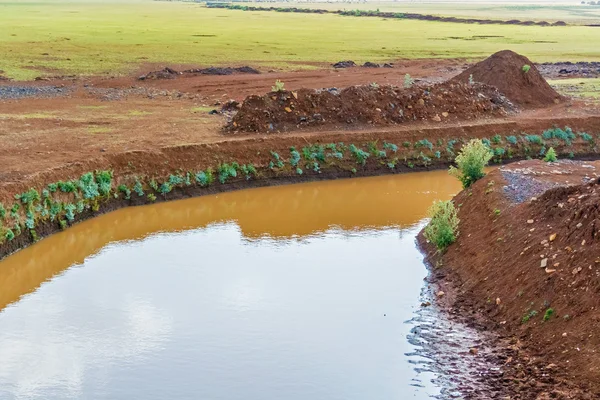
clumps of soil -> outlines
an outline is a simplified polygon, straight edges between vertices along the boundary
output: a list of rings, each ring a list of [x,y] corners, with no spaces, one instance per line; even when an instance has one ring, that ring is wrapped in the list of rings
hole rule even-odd
[[[182,73],[168,67],[165,67],[164,69],[157,71],[152,71],[139,77],[138,76],[138,80],[153,80],[170,79],[174,79]]]
[[[568,161],[553,163],[532,160],[511,164],[496,170],[455,197],[454,202],[459,207],[460,233],[457,241],[442,256],[426,245],[429,261],[454,282],[458,296],[452,307],[473,315],[479,315],[519,350],[506,361],[506,369],[519,373],[522,380],[517,388],[522,399],[600,399],[600,334],[600,179],[600,163]],[[513,196],[508,193],[522,190],[525,196]]]
[[[241,67],[211,67],[199,69],[190,69],[182,71],[178,71],[167,67],[158,71],[153,71],[138,77],[138,80],[151,80],[174,79],[182,75],[231,75],[236,73],[247,74],[259,74],[261,72],[249,66],[243,66]]]
[[[355,67],[356,65],[357,64],[353,61],[351,60],[347,60],[345,61],[340,61],[332,65],[333,67],[334,68],[339,69]]]
[[[241,67],[212,67],[201,69],[191,69],[183,71],[183,73],[195,74],[208,75],[231,75],[236,73],[249,74],[260,74],[260,71],[248,66]]]
[[[347,61],[340,61],[332,65],[334,68],[339,69],[349,68],[356,67],[357,65],[354,61],[350,60],[345,60]],[[393,64],[389,63],[379,64],[371,62],[365,62],[362,66],[362,67],[367,68],[393,68]]]
[[[319,90],[301,89],[296,92],[289,91],[271,92],[263,96],[253,95],[246,98],[237,113],[228,124],[226,129],[233,132],[283,132],[309,127],[328,125],[383,125],[398,124],[417,121],[429,121],[436,122],[473,119],[485,116],[503,116],[515,110],[515,106],[493,87],[480,84],[473,85],[447,82],[426,87],[412,87],[407,89],[386,85],[351,86],[340,91],[336,88]]]
[[[525,108],[542,108],[556,103],[561,100],[561,96],[546,82],[533,63],[529,59],[510,50],[505,50],[496,53],[484,60],[472,66],[451,80],[451,81],[466,83],[471,80],[496,87],[514,103]]]

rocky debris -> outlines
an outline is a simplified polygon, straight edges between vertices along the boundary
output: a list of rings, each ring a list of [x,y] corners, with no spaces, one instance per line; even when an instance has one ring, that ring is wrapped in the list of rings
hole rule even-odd
[[[177,71],[168,67],[158,71],[153,71],[138,77],[138,80],[151,80],[170,79],[174,79],[182,75],[231,75],[236,73],[249,74],[259,74],[261,72],[249,66],[243,66],[241,67],[213,67],[194,69],[190,69],[182,71]]]
[[[355,67],[356,65],[356,63],[355,62],[351,60],[346,60],[348,61],[340,61],[332,65],[334,69],[335,68],[338,69]]]
[[[190,74],[213,75],[231,75],[236,73],[249,74],[260,74],[260,71],[248,66],[241,67],[211,67],[200,69],[192,69],[181,71],[185,74]]]
[[[150,80],[171,79],[175,79],[181,73],[172,69],[166,66],[164,69],[157,71],[153,71],[138,77],[138,80]]]
[[[510,50],[504,50],[494,54],[485,60],[472,66],[455,77],[450,81],[467,83],[471,80],[489,85],[494,86],[516,105],[528,108],[535,108],[548,106],[559,102],[562,98],[546,81],[541,75],[535,66],[529,59]]]
[[[549,78],[595,78],[600,77],[600,62],[570,62],[547,63],[535,64],[539,71],[544,77]]]
[[[0,100],[17,99],[32,97],[37,97],[44,98],[68,95],[72,90],[72,88],[60,86],[0,86]]]
[[[478,84],[472,85],[457,83],[443,83],[425,87],[416,86],[407,89],[388,85],[376,86],[353,86],[343,89],[331,88],[318,90],[302,89],[296,92],[283,91],[279,92],[272,92],[262,96],[253,95],[246,98],[238,112],[227,125],[227,129],[232,132],[280,132],[327,124],[364,125],[385,125],[419,121],[441,122],[448,120],[465,120],[478,118],[484,116],[503,116],[516,111],[515,106],[493,87]]]

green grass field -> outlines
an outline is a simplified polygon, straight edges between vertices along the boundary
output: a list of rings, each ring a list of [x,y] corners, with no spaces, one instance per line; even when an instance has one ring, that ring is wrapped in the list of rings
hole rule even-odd
[[[109,3],[48,1],[43,3],[9,2],[0,0],[0,40],[1,68],[6,76],[18,79],[30,79],[42,75],[97,74],[118,74],[134,70],[143,62],[209,65],[246,63],[257,66],[266,65],[287,68],[301,68],[311,62],[334,62],[344,59],[352,59],[358,62],[391,60],[402,58],[482,58],[496,51],[508,48],[524,54],[536,61],[576,60],[600,60],[600,28],[576,26],[562,27],[502,26],[348,17],[333,15],[316,15],[207,9],[198,4],[174,2],[134,1]]]
[[[561,93],[570,96],[596,99],[600,99],[600,78],[571,78],[567,79],[551,80],[548,82]]]

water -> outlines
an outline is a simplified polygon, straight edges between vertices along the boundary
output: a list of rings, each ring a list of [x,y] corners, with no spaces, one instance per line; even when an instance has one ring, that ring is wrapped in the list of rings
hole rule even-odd
[[[317,183],[251,190],[122,210],[88,221],[47,239],[0,262],[0,399],[186,399],[225,400],[272,399],[301,400],[428,399],[444,390],[433,368],[414,368],[427,362],[411,334],[426,271],[414,242],[426,210],[434,199],[449,198],[460,186],[444,172],[426,173]]]

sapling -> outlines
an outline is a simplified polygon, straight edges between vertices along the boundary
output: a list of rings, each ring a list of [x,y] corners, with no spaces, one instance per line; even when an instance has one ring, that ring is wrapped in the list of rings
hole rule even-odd
[[[409,74],[406,74],[404,78],[404,86],[405,88],[409,88],[413,86],[414,82],[414,81]]]
[[[524,73],[528,73],[530,71],[531,67],[530,65],[526,64],[522,66],[522,70]]]
[[[275,85],[271,87],[272,92],[281,92],[285,90],[283,81],[277,80],[275,81]]]
[[[142,197],[144,194],[143,187],[140,181],[138,180],[136,180],[133,189],[139,197]]]

